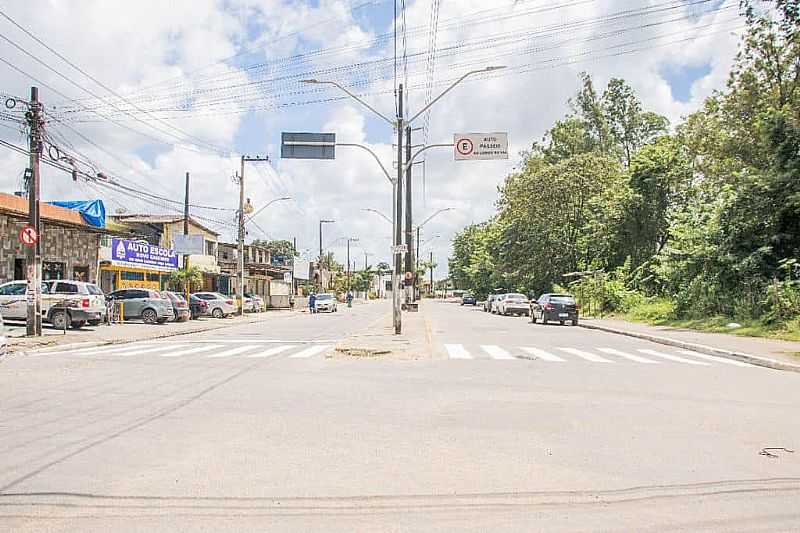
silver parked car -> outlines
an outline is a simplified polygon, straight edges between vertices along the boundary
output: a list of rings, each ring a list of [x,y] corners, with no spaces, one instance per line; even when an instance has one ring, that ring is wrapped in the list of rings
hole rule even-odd
[[[101,289],[93,284],[79,281],[61,280],[49,280],[42,283],[41,290],[42,320],[51,324],[58,329],[69,327],[76,329],[80,328],[87,324],[96,325],[102,321],[106,312],[105,297]],[[26,297],[27,285],[27,280],[18,280],[0,284],[0,303],[6,307],[3,312],[6,320],[27,320],[27,301]]]
[[[208,305],[208,313],[215,318],[223,318],[236,313],[238,311],[238,307],[233,297],[226,296],[215,292],[197,292],[192,295],[205,301]]]
[[[525,295],[516,293],[509,293],[504,295],[498,302],[497,309],[497,313],[506,316],[513,314],[514,315],[523,315],[527,316],[529,313],[529,300]]]
[[[148,324],[162,324],[169,320],[174,319],[174,313],[171,301],[159,291],[143,288],[129,288],[127,289],[120,289],[109,294],[108,299],[116,303],[121,303],[123,320],[134,319],[139,319]]]

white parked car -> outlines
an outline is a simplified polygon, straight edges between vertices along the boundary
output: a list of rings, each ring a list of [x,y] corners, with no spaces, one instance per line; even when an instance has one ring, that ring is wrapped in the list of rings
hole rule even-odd
[[[5,331],[3,319],[2,314],[2,307],[0,307],[0,357],[6,355],[7,351],[7,340],[5,336]]]
[[[509,293],[503,295],[497,302],[497,313],[506,316],[513,314],[514,315],[529,315],[530,309],[529,300],[525,295],[516,293]]]
[[[315,310],[317,313],[322,312],[337,312],[337,301],[334,295],[330,293],[323,293],[316,295],[315,304]]]
[[[248,293],[245,293],[245,310],[255,312],[261,312],[265,310],[265,301],[261,296]]]
[[[223,318],[238,312],[238,307],[233,297],[226,296],[215,292],[198,292],[193,294],[196,297],[205,300],[208,305],[208,313],[215,318]]]

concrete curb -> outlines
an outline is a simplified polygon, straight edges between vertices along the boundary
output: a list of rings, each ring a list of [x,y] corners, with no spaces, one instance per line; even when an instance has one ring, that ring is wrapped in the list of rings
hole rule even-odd
[[[36,346],[20,350],[14,350],[7,353],[6,356],[23,356],[34,353],[44,355],[50,352],[54,353],[82,348],[90,348],[126,344],[136,342],[149,341],[173,337],[207,332],[224,329],[238,325],[259,322],[253,319],[241,322],[237,320],[229,324],[216,324],[212,327],[207,329],[196,329],[184,331],[178,331],[131,339],[120,339],[97,341],[90,341],[62,344],[49,344],[41,346]],[[261,316],[266,313],[260,313]]]
[[[741,352],[732,351],[673,339],[649,334],[624,330],[588,323],[581,321],[579,327],[646,340],[657,343],[716,356],[723,357],[771,369],[800,372],[800,364],[794,364],[780,361],[773,359]]]

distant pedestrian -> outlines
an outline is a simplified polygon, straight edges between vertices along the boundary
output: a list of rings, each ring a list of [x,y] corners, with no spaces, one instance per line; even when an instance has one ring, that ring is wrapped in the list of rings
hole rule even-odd
[[[309,297],[309,299],[308,304],[310,313],[315,313],[315,309],[316,295],[313,291]]]
[[[353,295],[352,291],[350,290],[348,290],[346,297],[346,299],[348,307],[352,307]]]

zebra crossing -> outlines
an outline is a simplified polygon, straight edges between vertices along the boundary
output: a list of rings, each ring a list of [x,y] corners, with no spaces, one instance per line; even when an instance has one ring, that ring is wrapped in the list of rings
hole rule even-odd
[[[335,341],[282,341],[251,339],[238,339],[226,340],[214,339],[209,340],[173,341],[145,341],[125,344],[86,348],[73,348],[65,350],[33,352],[29,355],[40,357],[57,356],[99,356],[111,358],[126,358],[141,357],[173,359],[187,358],[218,359],[248,359],[276,357],[280,356],[290,359],[309,359],[316,356],[321,357],[334,348]]]
[[[444,344],[448,359],[467,360],[516,360],[523,359],[554,363],[587,362],[607,365],[620,364],[634,364],[653,365],[674,363],[695,366],[711,366],[715,363],[740,367],[754,367],[754,365],[731,359],[699,353],[689,350],[657,349],[640,348],[625,350],[608,347],[581,348],[560,346],[550,347],[546,349],[528,346],[503,347],[496,345],[480,345],[473,347],[462,344]]]

